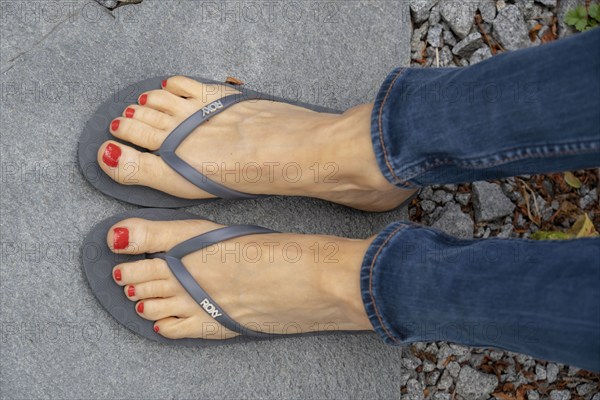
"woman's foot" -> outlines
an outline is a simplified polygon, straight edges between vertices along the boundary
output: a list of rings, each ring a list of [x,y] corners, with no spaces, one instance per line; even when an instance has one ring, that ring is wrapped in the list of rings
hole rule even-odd
[[[302,333],[327,330],[372,330],[361,299],[359,277],[362,260],[370,241],[324,236],[274,233],[246,236],[219,243],[184,257],[182,262],[200,285],[231,318],[250,329],[270,333]],[[238,335],[223,327],[209,316],[190,296],[171,273],[163,259],[148,259],[114,266],[113,279],[124,291],[141,317],[154,321],[155,331],[168,338],[191,338],[224,339]],[[156,253],[166,251],[185,240],[223,226],[211,222],[199,220],[160,222],[137,219],[126,219],[113,226],[106,237],[112,251],[124,254]]]
[[[298,106],[266,100],[252,100],[239,103],[216,115],[196,129],[178,148],[177,154],[210,179],[238,191],[253,194],[289,195],[314,197],[369,211],[383,211],[395,208],[413,194],[415,190],[402,190],[389,183],[381,173],[373,151],[370,132],[371,104],[357,106],[340,115],[315,112]],[[122,116],[112,121],[109,130],[115,137],[152,151],[157,150],[171,131],[190,115],[215,100],[238,92],[225,85],[206,85],[185,77],[175,76],[163,82],[163,88],[143,93],[138,100],[139,105],[131,105],[124,110]],[[166,165],[159,156],[108,140],[98,151],[98,161],[102,169],[113,179],[123,184],[148,186],[179,197],[194,199],[214,197],[193,185]]]

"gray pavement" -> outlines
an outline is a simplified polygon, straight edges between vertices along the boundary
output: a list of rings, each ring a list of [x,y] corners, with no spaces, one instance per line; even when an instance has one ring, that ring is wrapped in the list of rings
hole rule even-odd
[[[102,101],[127,84],[152,76],[166,74],[188,74],[223,80],[229,74],[244,80],[252,88],[342,109],[371,100],[386,74],[395,66],[409,64],[410,20],[403,1],[296,1],[252,2],[150,1],[109,11],[91,1],[2,1],[0,34],[1,112],[0,116],[1,168],[1,233],[0,306],[1,314],[0,371],[0,397],[9,398],[115,399],[120,398],[399,398],[402,350],[385,346],[373,335],[344,335],[288,339],[244,345],[226,345],[204,349],[167,347],[139,338],[118,324],[101,308],[87,285],[80,263],[80,248],[84,235],[100,220],[133,207],[99,194],[83,179],[76,166],[76,143],[86,121]],[[257,201],[213,203],[188,210],[222,223],[253,223],[284,231],[323,233],[363,238],[373,234],[392,221],[405,217],[402,210],[379,214],[364,213],[319,201],[300,198],[273,198]]]

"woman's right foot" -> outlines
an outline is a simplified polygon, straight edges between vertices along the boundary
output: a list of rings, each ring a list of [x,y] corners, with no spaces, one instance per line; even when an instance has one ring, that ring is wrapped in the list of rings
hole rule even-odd
[[[298,106],[266,100],[242,101],[216,115],[196,129],[178,148],[177,154],[208,178],[228,187],[245,193],[315,197],[366,211],[384,211],[396,208],[416,191],[400,189],[388,182],[379,169],[371,142],[370,124],[372,104],[359,105],[341,114],[318,113]],[[110,131],[115,137],[152,151],[157,150],[171,131],[194,112],[226,95],[239,93],[226,85],[207,85],[186,77],[176,76],[163,82],[163,88],[142,94],[138,100],[139,104],[127,107],[121,116],[110,123]],[[101,146],[98,153],[98,161],[102,169],[113,179],[125,185],[143,185],[183,198],[198,199],[215,197],[193,185],[166,165],[159,156],[109,140]]]
[[[373,330],[363,305],[360,284],[360,272],[363,258],[372,240],[345,239],[331,236],[270,233],[245,236],[221,242],[185,256],[182,260],[187,270],[218,306],[236,322],[252,330],[275,334],[300,333],[328,330]],[[183,338],[225,339],[238,335],[221,325],[208,314],[215,309],[204,310],[179,283],[164,260],[157,258],[119,264],[113,268],[113,278],[116,284],[121,285],[132,306],[141,317],[154,322],[155,332],[172,339]],[[201,220],[173,221],[155,221],[133,218],[119,221],[108,231],[107,244],[111,250],[120,254],[136,254],[165,252],[188,239],[222,227],[209,221]]]

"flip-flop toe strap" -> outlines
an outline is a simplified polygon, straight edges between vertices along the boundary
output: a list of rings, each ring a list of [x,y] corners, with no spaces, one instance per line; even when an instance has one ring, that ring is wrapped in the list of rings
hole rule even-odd
[[[164,259],[175,277],[195,301],[203,308],[205,312],[219,323],[228,329],[243,335],[257,337],[269,337],[270,334],[249,329],[243,326],[227,315],[227,313],[215,302],[198,283],[186,268],[181,260],[185,255],[198,251],[214,244],[238,237],[255,234],[275,233],[275,231],[257,226],[249,225],[235,225],[214,230],[187,240],[181,243],[166,253],[160,253],[152,256]]]
[[[227,199],[250,199],[259,197],[261,196],[240,192],[220,184],[210,179],[178,156],[175,152],[179,145],[199,126],[212,117],[225,110],[233,105],[246,100],[258,99],[258,97],[247,96],[242,93],[226,96],[207,105],[190,116],[174,129],[167,137],[159,149],[155,154],[159,155],[165,162],[169,166],[180,175],[201,189],[220,198]]]

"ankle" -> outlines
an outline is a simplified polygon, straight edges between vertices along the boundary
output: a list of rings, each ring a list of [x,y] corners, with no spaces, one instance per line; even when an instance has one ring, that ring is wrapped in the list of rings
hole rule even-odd
[[[323,267],[326,272],[323,282],[324,286],[323,290],[333,298],[338,305],[340,312],[344,317],[347,330],[371,330],[373,329],[365,310],[362,295],[360,283],[360,275],[364,256],[372,240],[344,239],[336,238],[335,246],[339,249],[334,263],[324,264]]]
[[[328,144],[322,148],[320,157],[323,166],[327,166],[330,172],[329,176],[322,180],[325,185],[312,186],[315,190],[331,192],[346,192],[350,191],[365,192],[379,192],[392,190],[397,188],[386,180],[381,172],[373,148],[371,136],[371,116],[373,104],[369,103],[360,105],[352,108],[323,125],[320,135],[328,138]]]

